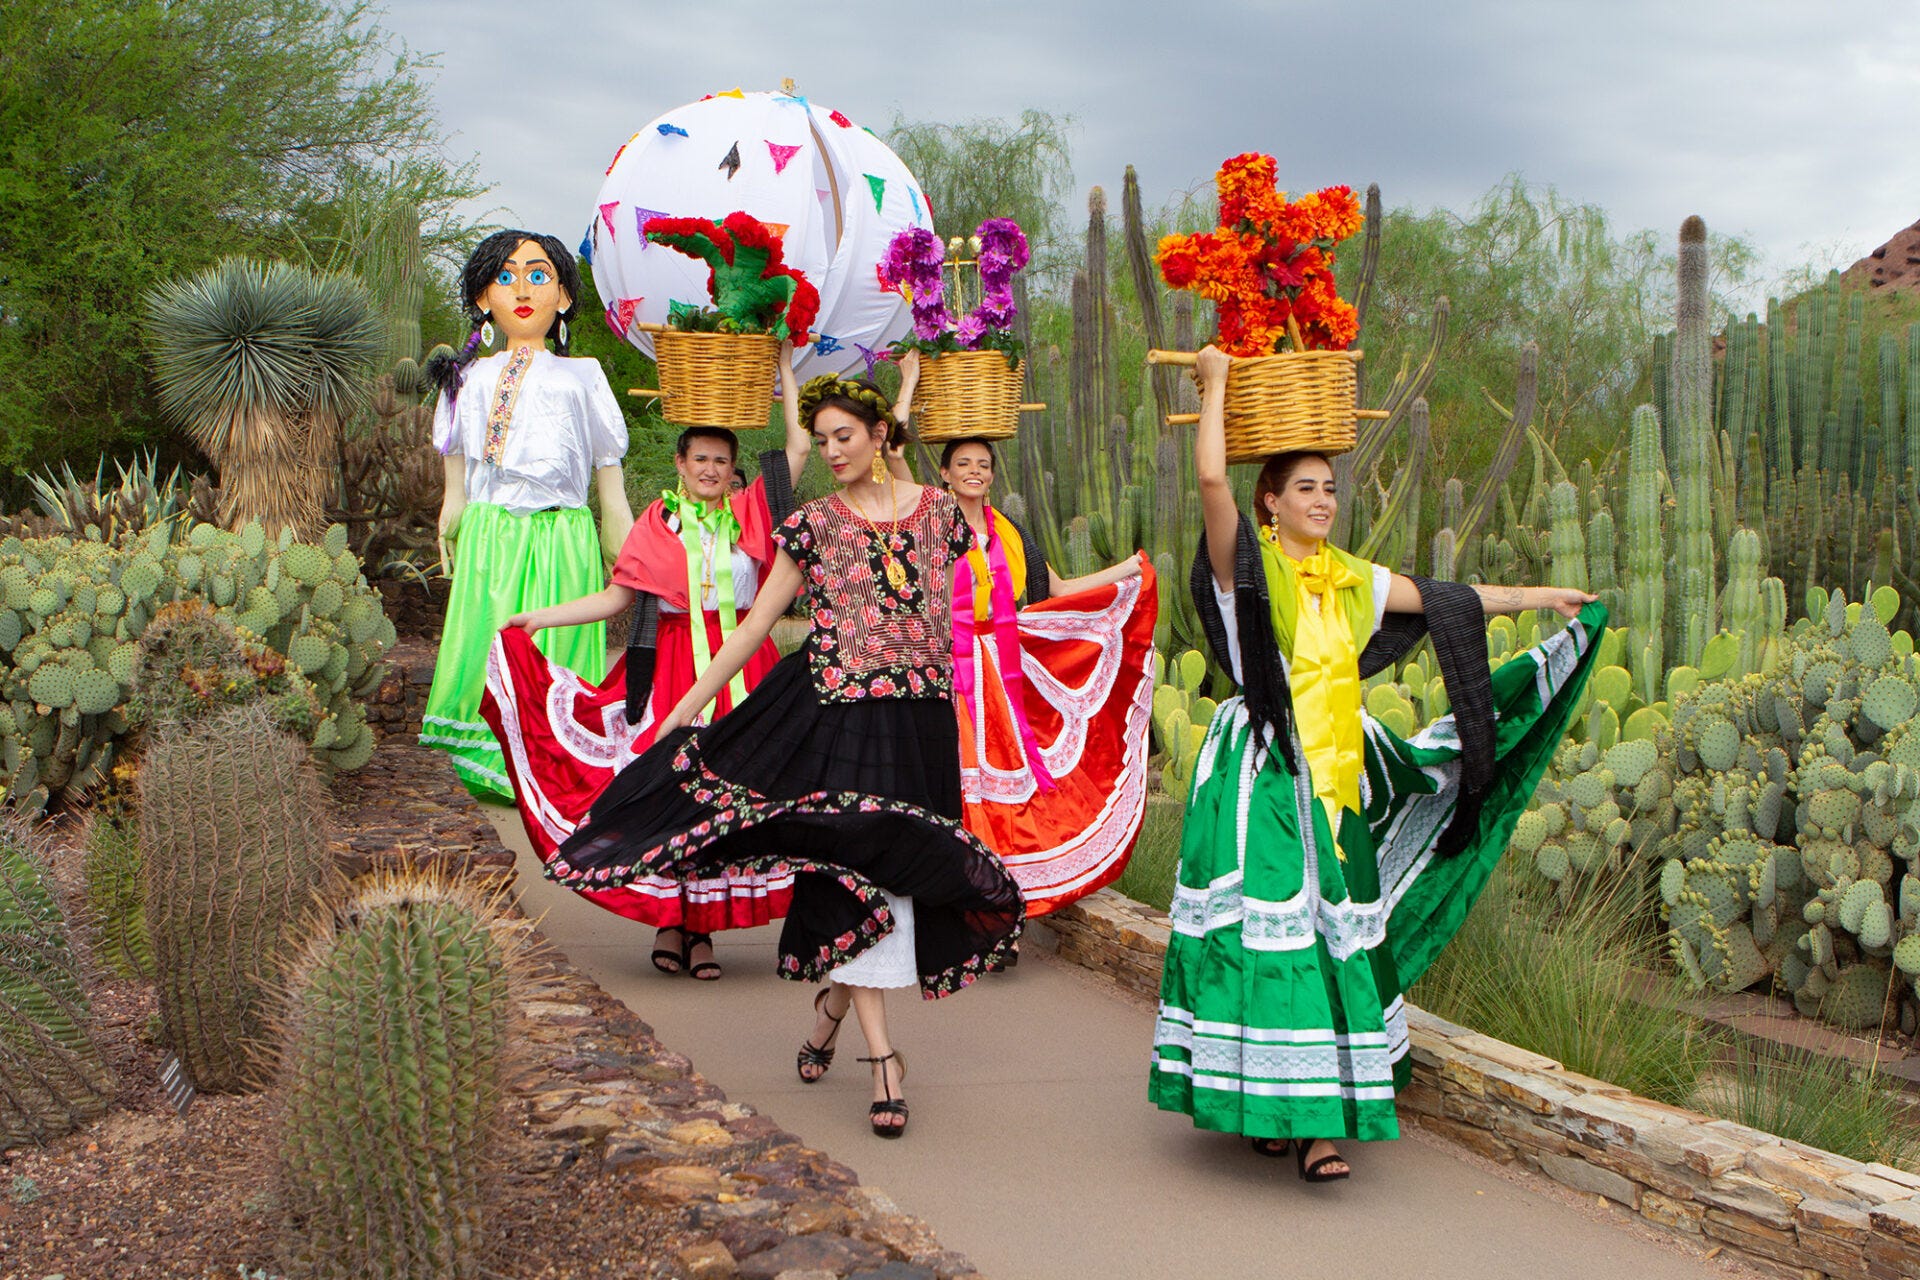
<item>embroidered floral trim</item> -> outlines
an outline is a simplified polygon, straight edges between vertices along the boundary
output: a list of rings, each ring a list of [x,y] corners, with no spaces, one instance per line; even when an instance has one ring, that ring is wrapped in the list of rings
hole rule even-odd
[[[483,459],[489,465],[498,466],[502,464],[506,435],[511,421],[521,382],[533,358],[533,348],[529,346],[516,349],[500,376],[490,405]]]
[[[1010,874],[979,839],[958,821],[905,801],[848,791],[813,793],[790,800],[771,800],[742,785],[719,777],[703,765],[695,765],[689,745],[675,754],[674,769],[694,775],[681,784],[690,796],[715,811],[707,818],[640,853],[634,861],[598,868],[574,868],[562,854],[544,865],[547,878],[580,889],[614,888],[657,875],[684,881],[696,854],[723,839],[779,817],[803,814],[902,814],[927,824],[945,836],[970,847],[1012,887],[1014,899],[1025,905]],[[815,983],[889,934],[894,922],[883,895],[868,880],[841,866],[779,855],[727,864],[725,876],[749,875],[779,866],[787,872],[807,871],[829,877],[855,896],[868,913],[856,929],[841,933],[806,959],[783,954],[778,971],[782,978]],[[924,999],[936,999],[962,990],[1007,957],[1025,928],[1023,917],[987,952],[934,973],[918,975]],[[713,867],[703,867],[698,878],[710,880],[716,873]]]

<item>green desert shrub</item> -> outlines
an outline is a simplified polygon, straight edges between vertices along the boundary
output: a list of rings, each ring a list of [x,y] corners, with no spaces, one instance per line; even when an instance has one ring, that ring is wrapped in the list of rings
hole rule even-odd
[[[1737,1045],[1725,1077],[1708,1082],[1696,1102],[1702,1109],[1759,1130],[1857,1160],[1914,1169],[1920,1157],[1920,1133],[1912,1103],[1876,1071],[1862,1069],[1849,1062],[1783,1046],[1775,1053],[1758,1053]]]
[[[1523,892],[1534,873],[1521,858],[1505,858],[1458,934],[1408,995],[1414,1003],[1446,1019],[1554,1059],[1569,1068],[1666,1103],[1688,1103],[1701,1069],[1701,1051],[1694,1025],[1662,990],[1648,990],[1647,970],[1655,960],[1651,932],[1629,894],[1602,885],[1577,893],[1564,910],[1555,897]]]

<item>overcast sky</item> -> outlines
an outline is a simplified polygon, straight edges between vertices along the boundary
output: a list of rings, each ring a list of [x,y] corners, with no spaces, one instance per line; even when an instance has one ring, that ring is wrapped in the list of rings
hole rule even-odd
[[[1510,171],[1609,209],[1620,231],[1651,227],[1673,234],[1686,214],[1701,213],[1714,231],[1750,237],[1777,271],[1814,257],[1847,263],[1920,217],[1920,162],[1912,151],[1920,104],[1920,29],[1913,0],[1582,0],[1298,3],[1293,0],[1063,0],[754,4],[730,0],[567,0],[538,6],[487,0],[388,0],[386,25],[415,48],[441,53],[436,99],[458,155],[476,154],[497,218],[574,239],[589,221],[601,174],[617,146],[647,121],[677,105],[726,88],[775,89],[789,75],[807,96],[883,133],[895,116],[942,121],[1015,116],[1026,106],[1072,117],[1075,181],[1117,189],[1126,163],[1137,165],[1149,205],[1206,180],[1221,158],[1248,149],[1276,154],[1285,188],[1379,182],[1387,204],[1465,208]]]

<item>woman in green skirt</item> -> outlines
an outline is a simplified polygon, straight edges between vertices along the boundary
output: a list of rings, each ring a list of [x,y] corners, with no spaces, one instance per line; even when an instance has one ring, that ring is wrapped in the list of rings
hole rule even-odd
[[[434,443],[445,459],[445,489],[439,521],[441,553],[453,580],[420,742],[449,751],[461,781],[479,799],[505,804],[514,802],[500,746],[480,713],[489,647],[507,618],[591,594],[605,587],[603,561],[616,557],[633,522],[620,465],[629,442],[623,414],[596,359],[568,357],[568,325],[582,288],[574,256],[553,236],[510,230],[492,234],[475,249],[462,274],[462,302],[475,328],[462,353],[430,360],[427,372],[441,388],[433,426]],[[596,685],[606,673],[605,622],[543,631],[535,643],[551,660]],[[598,532],[587,502],[590,487],[599,492],[600,518]],[[498,332],[500,350],[483,356]]]
[[[1394,1094],[1410,1075],[1403,993],[1456,931],[1498,860],[1560,737],[1591,665],[1606,613],[1585,591],[1547,587],[1473,587],[1399,575],[1326,544],[1337,505],[1332,468],[1323,453],[1286,453],[1267,460],[1255,489],[1260,528],[1237,510],[1227,477],[1223,400],[1230,357],[1209,346],[1196,363],[1204,401],[1194,450],[1205,525],[1191,587],[1215,653],[1243,690],[1218,708],[1197,758],[1185,821],[1150,1079],[1151,1100],[1207,1129],[1246,1135],[1263,1155],[1296,1154],[1302,1178],[1315,1182],[1345,1178],[1351,1170],[1332,1142],[1397,1138]],[[1407,741],[1363,713],[1362,683],[1431,635],[1454,712]],[[1571,620],[1560,634],[1488,673],[1485,614],[1550,608]]]

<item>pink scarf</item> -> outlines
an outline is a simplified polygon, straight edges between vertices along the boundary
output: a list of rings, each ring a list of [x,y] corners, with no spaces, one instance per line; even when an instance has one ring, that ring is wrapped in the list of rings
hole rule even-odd
[[[989,504],[985,508],[988,531],[986,553],[990,574],[990,617],[1003,685],[1017,726],[1025,759],[1041,791],[1052,792],[1057,786],[1047,770],[1025,708],[1025,686],[1014,597],[1013,576],[1006,559],[997,514]],[[955,566],[953,651],[955,688],[972,705],[975,691],[974,650],[976,630],[974,580],[970,556],[959,557]]]

